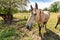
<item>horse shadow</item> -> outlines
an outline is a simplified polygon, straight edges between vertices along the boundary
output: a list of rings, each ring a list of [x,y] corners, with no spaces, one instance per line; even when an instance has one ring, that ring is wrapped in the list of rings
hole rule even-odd
[[[48,29],[45,30],[47,30],[46,33],[44,33],[42,40],[60,40],[60,36],[55,33],[52,31]]]

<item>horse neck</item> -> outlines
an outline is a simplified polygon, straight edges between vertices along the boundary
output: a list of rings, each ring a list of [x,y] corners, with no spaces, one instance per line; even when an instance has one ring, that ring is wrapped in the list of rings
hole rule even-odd
[[[42,11],[40,11],[40,17],[39,18],[41,22],[42,19]]]
[[[41,23],[43,21],[44,13],[41,9],[38,17],[38,20],[37,21]]]

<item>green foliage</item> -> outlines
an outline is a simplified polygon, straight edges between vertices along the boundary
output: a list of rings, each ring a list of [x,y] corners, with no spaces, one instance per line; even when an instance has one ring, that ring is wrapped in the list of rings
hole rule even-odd
[[[19,37],[17,33],[16,32],[16,28],[13,27],[9,28],[8,27],[6,24],[4,27],[0,32],[0,40],[16,40],[14,39],[18,40],[18,36]],[[2,28],[2,27],[1,26],[1,28]]]
[[[58,12],[60,10],[57,8],[58,4],[59,1],[56,2],[52,3],[49,9],[49,11],[54,12]]]
[[[15,32],[13,28],[12,29],[8,29],[7,31],[7,29],[2,32],[0,36],[1,39],[1,37],[5,38],[9,36],[16,35],[14,34]]]
[[[48,8],[44,8],[43,10],[48,11]]]
[[[22,5],[24,6],[24,9],[26,5],[27,7],[27,2],[28,4],[29,0],[0,0],[0,14],[3,13],[4,14],[9,13],[13,14],[11,13],[15,13],[18,12],[18,7],[19,9],[18,5],[22,6],[20,7],[23,8]],[[17,2],[17,6],[16,4]]]
[[[11,28],[7,29],[3,30],[5,31],[0,32],[0,40],[5,40],[6,38],[6,40],[14,36],[16,36],[15,29],[14,28]]]

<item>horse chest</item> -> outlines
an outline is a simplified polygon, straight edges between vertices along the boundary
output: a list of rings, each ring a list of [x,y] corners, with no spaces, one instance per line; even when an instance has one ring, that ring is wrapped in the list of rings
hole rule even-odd
[[[37,22],[41,23],[44,22],[45,18],[46,17],[39,15],[41,16],[36,19],[37,21]]]

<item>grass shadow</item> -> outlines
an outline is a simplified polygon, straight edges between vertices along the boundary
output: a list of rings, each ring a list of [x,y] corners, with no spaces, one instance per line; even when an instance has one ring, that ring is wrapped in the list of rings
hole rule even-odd
[[[27,21],[27,19],[19,19],[15,18],[14,20],[13,18],[13,22],[25,21]]]
[[[52,31],[48,29],[47,30],[45,34],[44,32],[44,35],[42,39],[43,40],[60,40],[60,36],[55,33]]]
[[[16,24],[18,22],[24,22],[25,21],[26,23],[27,19],[19,19],[15,18],[17,19],[13,19],[11,25]],[[6,22],[5,24],[3,20],[0,20],[0,24],[3,25],[8,25]]]

